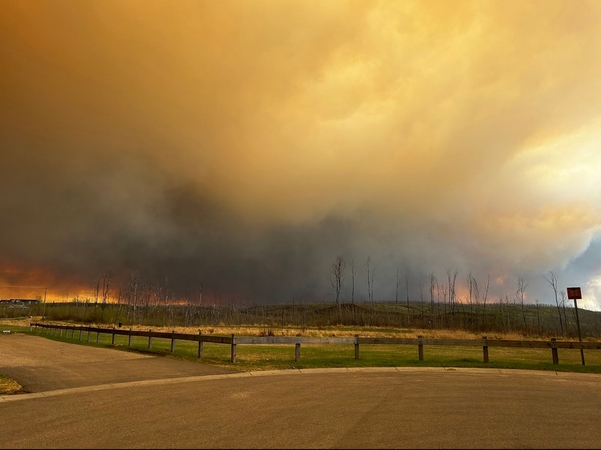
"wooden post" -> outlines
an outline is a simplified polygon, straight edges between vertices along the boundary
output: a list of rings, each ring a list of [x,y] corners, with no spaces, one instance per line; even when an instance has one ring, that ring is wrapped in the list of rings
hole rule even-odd
[[[198,358],[200,358],[203,356],[204,348],[204,342],[199,340],[198,347]],[[199,331],[199,336],[202,336],[202,331]]]
[[[418,355],[419,361],[423,361],[424,359],[423,348],[423,344],[421,340],[424,337],[422,336],[418,336],[418,340],[419,338],[420,340],[418,344]]]
[[[100,331],[97,331],[96,342],[97,343],[99,343],[100,335]]]
[[[236,349],[235,336],[236,335],[232,334],[231,354],[231,361],[232,363],[236,363]]]
[[[175,349],[175,340],[172,336],[171,343],[171,350],[170,348],[171,353],[174,353]],[[172,334],[176,333],[175,332],[175,330],[172,330]]]
[[[295,362],[296,362],[300,361],[301,353],[301,344],[297,342],[295,345]]]
[[[484,336],[483,338],[484,342],[483,349],[483,357],[484,363],[488,363],[489,361],[489,357],[488,346],[486,340],[487,340],[487,336]]]
[[[552,353],[553,364],[559,364],[558,351],[558,350],[554,345],[555,340],[556,342],[556,338],[551,338],[552,352]]]
[[[113,329],[111,343],[113,346],[115,343],[115,338],[114,327]]]
[[[152,349],[152,336],[149,336],[148,345],[148,349]],[[149,332],[152,332],[152,329],[149,329]]]
[[[79,331],[79,339],[81,342],[82,338],[82,329],[80,326]]]
[[[128,337],[128,346],[131,346],[132,344],[132,336],[131,334],[132,328],[129,329],[130,333]]]
[[[62,338],[62,331],[64,330],[60,329],[59,337]]]
[[[87,333],[87,338],[86,342],[88,342],[89,344],[90,340],[90,335],[91,333],[89,327]]]
[[[32,324],[30,323],[29,327],[29,331],[32,332],[33,328]]]
[[[359,359],[360,352],[359,343],[359,335],[355,335],[355,359]]]
[[[582,342],[581,330],[580,327],[578,309],[577,303],[577,299],[575,297],[574,299],[575,309],[577,325],[578,331],[579,341]],[[585,365],[585,361],[584,352],[583,348],[580,349],[582,365]]]

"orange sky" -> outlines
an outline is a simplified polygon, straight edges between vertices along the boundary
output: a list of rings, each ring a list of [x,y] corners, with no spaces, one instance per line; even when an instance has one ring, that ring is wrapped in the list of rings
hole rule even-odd
[[[465,277],[470,270],[507,276],[509,285],[522,275],[532,279],[532,290],[547,270],[559,271],[567,282],[589,287],[591,305],[601,300],[598,238],[601,221],[601,26],[601,1],[549,1],[234,2],[106,0],[99,2],[5,0],[0,15],[0,93],[2,179],[0,259],[29,273],[32,267],[48,267],[57,280],[80,276],[83,285],[107,267],[128,270],[140,267],[162,278],[168,270],[185,271],[181,285],[195,284],[198,277],[213,281],[216,289],[249,290],[262,297],[271,279],[282,279],[273,291],[286,293],[298,288],[321,292],[328,265],[338,253],[363,262],[368,254],[380,268],[381,283],[391,285],[398,265],[418,278],[453,266]],[[539,298],[549,294],[539,282]]]

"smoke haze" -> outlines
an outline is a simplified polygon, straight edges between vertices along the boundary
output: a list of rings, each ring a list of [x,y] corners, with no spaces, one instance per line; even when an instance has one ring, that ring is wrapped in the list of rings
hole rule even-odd
[[[528,282],[527,300],[551,303],[551,293],[542,276],[550,269],[558,273],[560,286],[583,286],[583,307],[601,309],[601,181],[601,2],[573,1],[236,2],[129,0],[94,2],[5,0],[0,11],[0,147],[2,186],[0,205],[0,284],[54,286],[55,293],[86,288],[99,273],[110,268],[123,281],[135,270],[150,280],[165,280],[179,296],[197,293],[201,283],[216,295],[244,302],[288,302],[293,295],[310,300],[328,299],[328,268],[338,254],[357,264],[357,300],[366,298],[364,262],[369,255],[375,270],[375,300],[394,299],[397,268],[408,278],[413,299],[433,271],[442,283],[448,270],[458,271],[460,284],[471,271],[482,285],[490,273],[492,297],[515,293],[519,276]],[[344,293],[349,300],[349,274]]]

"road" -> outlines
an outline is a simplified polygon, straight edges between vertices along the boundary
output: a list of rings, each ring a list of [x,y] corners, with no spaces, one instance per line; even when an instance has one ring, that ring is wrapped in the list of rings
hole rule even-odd
[[[61,343],[34,336],[0,336],[0,372],[5,373],[19,356],[16,349],[28,348],[30,364],[45,355],[49,348],[55,348],[54,357],[69,360],[75,374],[72,386],[67,372],[62,372],[62,388],[0,398],[1,448],[57,447],[180,448],[316,447],[379,448],[400,447],[423,448],[458,448],[598,447],[601,440],[601,379],[600,375],[482,369],[323,369],[270,372],[237,373],[199,364],[145,356],[165,364],[161,373],[130,374],[132,378],[124,381],[128,372],[122,365],[137,364],[139,369],[155,363],[142,363],[128,353]],[[98,379],[74,363],[72,351],[85,359],[79,366],[93,364],[98,350],[103,370]],[[28,373],[30,386],[43,386],[43,381],[34,382],[36,372],[41,379],[47,375],[43,365]],[[115,380],[107,382],[116,367],[120,367]],[[84,384],[81,380],[82,370],[89,376]]]

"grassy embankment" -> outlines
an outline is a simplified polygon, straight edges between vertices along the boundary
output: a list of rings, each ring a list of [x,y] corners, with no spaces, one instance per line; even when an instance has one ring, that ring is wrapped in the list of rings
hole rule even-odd
[[[354,359],[354,345],[302,345],[301,350],[301,361],[294,362],[294,345],[237,345],[237,363],[230,363],[230,345],[204,343],[204,356],[200,361],[197,357],[198,344],[190,341],[176,341],[175,354],[170,354],[170,340],[154,338],[152,350],[148,350],[148,338],[134,337],[130,348],[127,336],[116,336],[115,345],[111,345],[111,335],[102,334],[97,345],[95,332],[91,334],[90,342],[86,343],[87,335],[84,331],[81,342],[78,333],[73,337],[41,335],[50,339],[83,345],[98,346],[165,356],[204,363],[244,371],[337,367],[463,367],[520,369],[601,373],[601,350],[585,350],[587,366],[581,366],[579,350],[559,349],[559,365],[552,365],[550,349],[489,348],[489,364],[482,363],[482,347],[438,346],[424,346],[424,361],[418,361],[417,346],[397,345],[361,345],[359,360]],[[481,336],[472,333],[447,330],[429,330],[341,327],[308,328],[303,331],[291,328],[239,327],[202,327],[203,334],[250,336],[264,335],[269,331],[278,336],[308,336],[337,337],[354,336],[405,337],[410,338],[420,336],[433,338],[481,339]],[[535,340],[536,336],[525,336],[514,334],[491,334],[488,338],[519,339]],[[199,328],[166,328],[152,327],[156,331],[172,331],[197,334]],[[24,322],[19,324],[13,322],[12,326],[3,325],[3,329],[29,333],[29,329]]]

